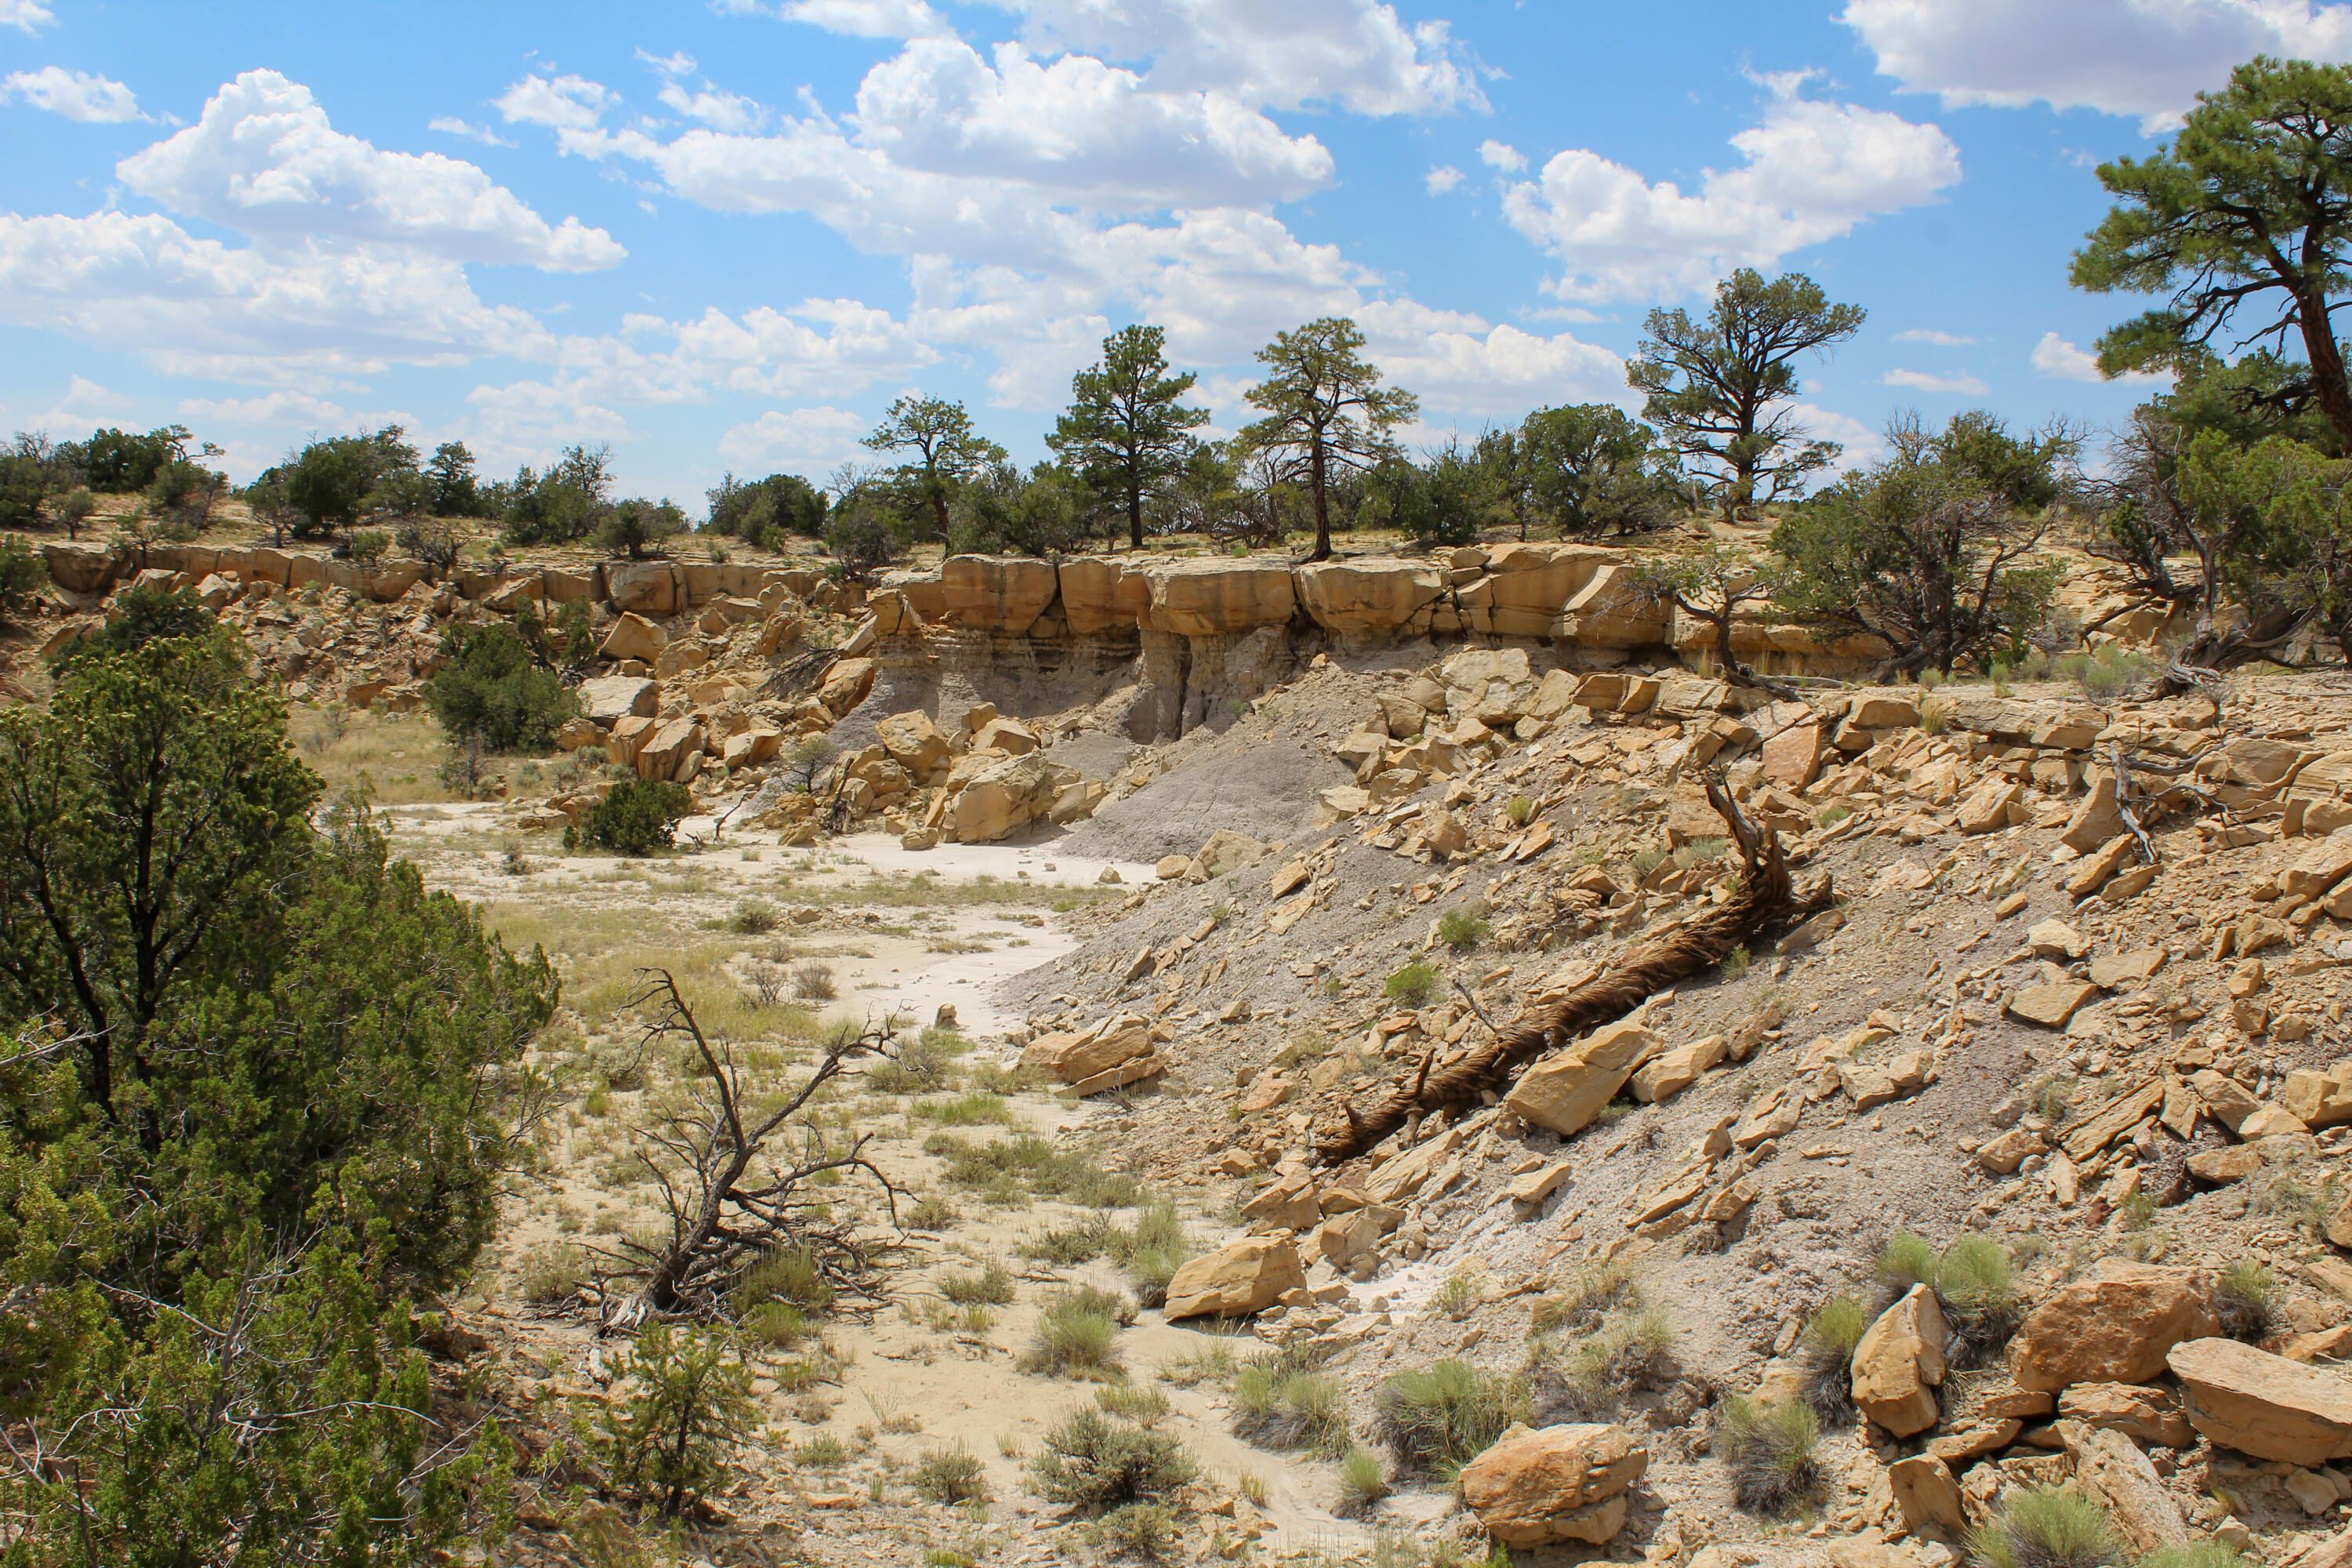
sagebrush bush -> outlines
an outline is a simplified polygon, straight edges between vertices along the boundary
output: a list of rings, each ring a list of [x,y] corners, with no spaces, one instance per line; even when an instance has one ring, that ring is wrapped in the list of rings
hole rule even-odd
[[[1023,1372],[1078,1379],[1118,1381],[1127,1375],[1114,1350],[1122,1310],[1130,1310],[1122,1299],[1089,1287],[1048,1300],[1036,1324],[1032,1347],[1020,1364]]]
[[[1512,1380],[1462,1361],[1449,1360],[1393,1374],[1383,1382],[1375,1396],[1375,1430],[1406,1468],[1443,1472],[1459,1467],[1489,1447],[1514,1422],[1525,1417],[1527,1393]]]
[[[2252,1258],[2240,1258],[2225,1266],[2217,1275],[2212,1300],[2213,1312],[2225,1336],[2253,1344],[2266,1338],[2275,1325],[2279,1287],[2270,1269]]]
[[[925,1500],[943,1505],[988,1500],[990,1493],[982,1459],[961,1447],[951,1450],[933,1451],[923,1456],[909,1478],[915,1492]]]
[[[1778,1514],[1812,1497],[1822,1486],[1822,1473],[1814,1455],[1819,1436],[1819,1424],[1811,1405],[1796,1402],[1777,1405],[1759,1405],[1743,1396],[1734,1395],[1724,1401],[1715,1445],[1730,1470],[1735,1498],[1739,1507],[1757,1513]]]
[[[1993,1518],[1970,1534],[1969,1546],[1974,1554],[1991,1568],[2116,1568],[2127,1554],[2106,1512],[2095,1501],[2060,1486],[2017,1489],[2009,1494]]]
[[[1476,946],[1491,931],[1490,922],[1463,909],[1450,910],[1439,918],[1436,930],[1440,940],[1458,952],[1466,951]]]
[[[1281,1373],[1265,1365],[1244,1366],[1233,1382],[1235,1433],[1259,1446],[1281,1449],[1305,1448],[1321,1458],[1336,1458],[1345,1453],[1349,1442],[1346,1418],[1347,1389],[1338,1379],[1306,1371]]]
[[[1418,1007],[1423,1005],[1439,984],[1442,975],[1436,965],[1417,961],[1392,973],[1384,984],[1384,994],[1389,999],[1409,1007]]]
[[[1180,1441],[1169,1434],[1148,1430],[1115,1420],[1098,1409],[1081,1407],[1046,1436],[1031,1468],[1039,1494],[1047,1501],[1101,1512],[1128,1503],[1154,1501],[1196,1479],[1197,1468]]]

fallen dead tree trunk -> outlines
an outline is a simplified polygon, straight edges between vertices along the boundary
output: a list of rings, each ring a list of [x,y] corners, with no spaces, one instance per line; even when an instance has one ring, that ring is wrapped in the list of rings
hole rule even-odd
[[[1364,1153],[1417,1117],[1465,1110],[1482,1102],[1486,1092],[1502,1093],[1521,1067],[1593,1027],[1624,1016],[1659,990],[1720,960],[1778,918],[1819,910],[1832,899],[1829,879],[1823,876],[1802,894],[1796,894],[1778,835],[1748,821],[1717,777],[1704,780],[1709,803],[1727,824],[1744,861],[1739,886],[1728,900],[1623,956],[1563,998],[1524,1010],[1492,1042],[1433,1074],[1433,1046],[1409,1083],[1402,1083],[1368,1115],[1345,1105],[1346,1130],[1317,1148],[1318,1162],[1334,1166]]]

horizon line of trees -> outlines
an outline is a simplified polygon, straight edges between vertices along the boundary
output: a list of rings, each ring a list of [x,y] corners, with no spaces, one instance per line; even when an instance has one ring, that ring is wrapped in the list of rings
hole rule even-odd
[[[1704,312],[1654,309],[1626,374],[1641,415],[1601,402],[1537,409],[1518,422],[1409,455],[1396,436],[1420,405],[1366,358],[1358,324],[1332,316],[1279,333],[1256,354],[1266,374],[1246,395],[1260,416],[1222,442],[1197,435],[1210,415],[1186,401],[1198,378],[1169,366],[1161,327],[1133,324],[1108,337],[1045,440],[1054,456],[1024,470],[952,399],[904,395],[863,441],[874,459],[841,467],[823,487],[791,473],[722,481],[708,493],[709,534],[769,546],[809,537],[861,579],[927,541],[954,552],[1017,552],[1052,558],[1101,541],[1186,531],[1243,548],[1312,532],[1311,561],[1328,558],[1335,531],[1391,527],[1430,547],[1540,531],[1570,538],[1645,535],[1706,513],[1774,522],[1760,563],[1703,538],[1643,568],[1652,591],[1727,630],[1736,606],[1764,597],[1817,625],[1883,645],[1885,674],[2020,659],[2083,634],[2053,609],[2058,575],[2042,546],[2059,525],[2124,572],[2137,598],[2193,623],[2175,668],[2308,656],[2315,638],[2352,649],[2352,383],[2331,324],[2352,241],[2352,67],[2256,58],[2192,110],[2171,144],[2098,169],[2116,205],[2069,263],[2074,285],[2162,300],[2099,339],[2103,371],[2165,370],[2175,379],[2113,433],[2104,472],[2085,472],[2086,430],[2062,421],[2022,433],[1979,409],[1931,431],[1912,413],[1890,421],[1885,455],[1830,479],[1842,451],[1796,418],[1797,363],[1853,340],[1866,316],[1802,275],[1734,271]],[[587,542],[634,558],[688,526],[674,502],[613,499],[610,447],[573,446],[545,468],[483,483],[462,443],[444,443],[428,461],[391,425],[373,433],[311,440],[241,492],[265,521],[297,537],[336,536],[364,560],[394,542],[439,567],[457,560],[456,516],[488,517],[515,545]],[[202,517],[226,487],[183,426],[139,436],[102,429],[80,444],[23,435],[0,460],[0,527],[52,511],[74,528],[99,489],[140,490],[146,516]]]

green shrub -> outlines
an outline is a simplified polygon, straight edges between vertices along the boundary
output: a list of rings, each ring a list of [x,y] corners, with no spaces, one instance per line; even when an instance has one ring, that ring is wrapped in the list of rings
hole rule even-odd
[[[1171,1413],[1172,1406],[1166,1394],[1159,1388],[1130,1385],[1114,1385],[1097,1389],[1096,1394],[1097,1406],[1108,1413],[1149,1430]]]
[[[2261,1559],[2246,1557],[2222,1541],[2206,1540],[2159,1548],[2139,1559],[2138,1568],[2256,1568]]]
[[[551,1305],[570,1300],[577,1294],[586,1275],[586,1257],[579,1246],[564,1243],[540,1247],[524,1255],[518,1271],[518,1287],[524,1300],[535,1305]]]
[[[1197,1468],[1175,1436],[1117,1422],[1097,1409],[1080,1408],[1046,1436],[1031,1468],[1040,1495],[1048,1502],[1101,1511],[1130,1503],[1154,1501],[1196,1479]]]
[[[1976,1233],[1962,1233],[1939,1256],[1925,1239],[1909,1233],[1900,1233],[1886,1244],[1878,1260],[1878,1272],[1890,1291],[1897,1292],[1921,1283],[1931,1289],[1953,1337],[1948,1354],[1954,1367],[1974,1367],[2008,1343],[2023,1317],[2023,1305],[2016,1287],[2013,1259],[1996,1239]]]
[[[1673,1333],[1664,1314],[1655,1307],[1638,1307],[1612,1313],[1599,1329],[1568,1345],[1558,1347],[1541,1341],[1529,1359],[1526,1380],[1544,1419],[1599,1419],[1621,1405],[1631,1394],[1660,1385],[1669,1369]]]
[[[774,1348],[789,1348],[811,1333],[814,1328],[807,1316],[799,1307],[785,1301],[766,1301],[751,1308],[743,1314],[740,1326],[747,1337],[757,1342]]]
[[[1448,910],[1437,922],[1437,933],[1441,941],[1458,952],[1475,948],[1491,931],[1490,922],[1464,910]]]
[[[948,1301],[961,1305],[979,1304],[1005,1305],[1014,1300],[1015,1288],[1013,1278],[1001,1263],[991,1261],[980,1274],[973,1276],[943,1276],[939,1282],[940,1292]]]
[[[552,750],[562,723],[579,711],[576,698],[554,671],[536,666],[529,645],[511,622],[497,621],[477,626],[456,626],[445,636],[440,650],[446,663],[425,685],[425,702],[454,742],[474,742],[495,752],[544,753]]]
[[[1168,1504],[1138,1502],[1115,1508],[1086,1530],[1090,1542],[1108,1557],[1135,1557],[1156,1563],[1169,1560],[1181,1545],[1181,1532],[1177,1512]]]
[[[563,841],[566,850],[594,848],[623,856],[642,856],[672,844],[677,824],[693,809],[692,796],[684,785],[666,781],[633,779],[618,782],[604,800],[596,804],[576,827],[566,829]]]
[[[1969,1549],[1990,1568],[2115,1568],[2126,1555],[2107,1514],[2097,1503],[2061,1487],[2044,1487],[2011,1491],[1993,1518],[1970,1534]]]
[[[632,1391],[625,1397],[601,1407],[597,1447],[616,1488],[655,1500],[664,1516],[672,1517],[728,1476],[731,1447],[751,1432],[756,1414],[749,1370],[726,1335],[654,1322],[645,1327],[622,1357],[616,1371]]]
[[[2217,1276],[2212,1302],[2214,1314],[2225,1336],[2253,1344],[2266,1338],[2275,1325],[2279,1288],[2268,1268],[2252,1258],[2239,1258],[2223,1267]]]
[[[1035,1327],[1032,1348],[1020,1363],[1023,1372],[1085,1380],[1118,1381],[1127,1375],[1114,1351],[1124,1300],[1090,1287],[1048,1300]]]
[[[1522,827],[1535,814],[1535,802],[1530,798],[1523,795],[1515,797],[1507,803],[1505,812],[1507,821],[1514,827]]]
[[[1129,1276],[1138,1303],[1144,1308],[1156,1310],[1165,1306],[1170,1284],[1187,1259],[1184,1252],[1175,1249],[1153,1249],[1134,1254],[1127,1265]]]
[[[0,621],[13,620],[24,614],[43,584],[48,580],[45,560],[21,535],[0,535]]]
[[[1391,1490],[1377,1457],[1362,1447],[1351,1447],[1342,1460],[1340,1469],[1340,1500],[1335,1510],[1341,1518],[1360,1518],[1369,1513]]]
[[[1417,1008],[1424,1005],[1441,982],[1442,975],[1436,965],[1424,962],[1418,962],[1408,965],[1391,975],[1385,983],[1384,993],[1389,999],[1405,1006]]]
[[[1825,1304],[1807,1326],[1803,1337],[1801,1362],[1802,1395],[1822,1421],[1843,1426],[1856,1415],[1852,1397],[1851,1367],[1853,1353],[1870,1321],[1859,1301],[1849,1296],[1841,1296]]]
[[[834,1304],[837,1293],[811,1250],[805,1247],[779,1247],[762,1255],[739,1276],[732,1293],[739,1310],[773,1301],[787,1303],[810,1315],[821,1314]]]
[[[773,931],[780,922],[781,917],[773,906],[762,899],[751,898],[739,901],[726,921],[726,928],[734,934],[751,936],[764,935]]]
[[[803,1468],[820,1469],[836,1468],[848,1462],[852,1456],[848,1445],[840,1437],[826,1433],[814,1437],[793,1448],[791,1454],[794,1464]]]
[[[1820,1489],[1823,1475],[1813,1455],[1819,1437],[1819,1424],[1811,1405],[1800,1402],[1761,1407],[1743,1396],[1735,1395],[1724,1401],[1716,1445],[1729,1468],[1738,1506],[1754,1512],[1776,1515],[1809,1499]]]
[[[945,1230],[959,1223],[961,1215],[950,1201],[936,1194],[929,1194],[919,1200],[908,1211],[906,1224],[908,1229],[928,1230]]]
[[[990,1495],[982,1459],[960,1446],[954,1449],[927,1453],[913,1469],[910,1480],[915,1492],[927,1501],[945,1505],[987,1500]]]
[[[205,608],[193,588],[168,590],[133,588],[124,590],[114,598],[114,616],[99,628],[60,648],[50,659],[51,670],[61,679],[86,660],[128,653],[162,639],[202,639],[225,637],[215,617]]]
[[[1401,1372],[1386,1379],[1375,1395],[1375,1430],[1406,1468],[1441,1472],[1455,1468],[1485,1450],[1514,1422],[1524,1418],[1528,1403],[1525,1392],[1516,1382],[1462,1361],[1447,1359],[1426,1368]]]
[[[1346,1417],[1347,1390],[1337,1379],[1305,1371],[1282,1374],[1262,1364],[1244,1367],[1234,1379],[1234,1430],[1244,1439],[1264,1447],[1283,1449],[1306,1448],[1321,1458],[1336,1458],[1345,1453],[1349,1444]]]

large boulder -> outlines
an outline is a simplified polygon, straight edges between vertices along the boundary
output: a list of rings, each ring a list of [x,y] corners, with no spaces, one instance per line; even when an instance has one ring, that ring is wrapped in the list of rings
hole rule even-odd
[[[44,544],[42,552],[51,581],[58,587],[76,594],[100,593],[111,584],[121,568],[121,563],[110,551],[90,544],[68,542]]]
[[[1194,858],[1206,876],[1213,878],[1255,863],[1268,854],[1268,845],[1232,829],[1219,829],[1211,835]]]
[[[2173,1345],[2212,1333],[2213,1324],[2189,1272],[2115,1258],[2103,1259],[2095,1277],[2063,1286],[2029,1313],[2009,1348],[2011,1378],[2022,1388],[2056,1392],[2081,1382],[2143,1384],[2163,1373]]]
[[[1169,1283],[1164,1310],[1168,1321],[1204,1315],[1230,1318],[1250,1315],[1274,1304],[1286,1291],[1303,1289],[1307,1280],[1295,1245],[1287,1239],[1253,1236],[1237,1240],[1216,1252],[1192,1260],[1180,1268]]]
[[[677,582],[669,563],[663,562],[637,563],[615,562],[605,566],[605,578],[609,600],[617,610],[659,618],[675,614],[679,607]]]
[[[1454,718],[1475,717],[1496,728],[1508,724],[1527,713],[1540,685],[1525,651],[1517,648],[1465,650],[1446,659],[1439,673],[1447,691],[1446,710]]]
[[[940,578],[947,618],[955,624],[989,632],[1013,634],[1025,631],[1053,602],[1059,591],[1058,573],[1053,563],[1034,558],[957,555],[944,561]]]
[[[2352,1059],[2346,1059],[2325,1069],[2290,1071],[2280,1090],[2280,1100],[2284,1109],[2313,1129],[2352,1122]]]
[[[617,617],[600,647],[603,657],[614,659],[634,659],[652,664],[667,645],[668,638],[664,629],[641,615],[627,613]]]
[[[1102,1089],[1139,1080],[1159,1070],[1148,1017],[1128,1013],[1097,1027],[1082,1031],[1055,1032],[1038,1036],[1023,1052],[1020,1065],[1047,1071],[1065,1084],[1076,1085],[1131,1068],[1129,1075],[1101,1085]]]
[[[2073,1466],[2074,1487],[2102,1504],[2132,1552],[2142,1554],[2188,1543],[2188,1534],[2181,1514],[2148,1458],[2127,1436],[2062,1418],[2055,1426]]]
[[[877,726],[878,740],[891,760],[898,763],[914,780],[922,781],[950,758],[950,742],[924,711],[912,710],[886,717]]]
[[[1552,1054],[1524,1073],[1504,1103],[1507,1112],[1565,1136],[1581,1130],[1612,1100],[1636,1068],[1658,1050],[1662,1043],[1656,1033],[1629,1020],[1603,1026],[1582,1039]]]
[[[2302,1364],[2227,1338],[2203,1337],[2174,1344],[2165,1363],[2184,1385],[2189,1422],[2211,1443],[2262,1458],[2310,1468],[2352,1454],[2352,1381],[2336,1372]]]
[[[1061,788],[1077,776],[1072,770],[1047,763],[1041,752],[992,762],[974,773],[949,803],[945,823],[955,841],[964,843],[993,842],[1049,813]]]
[[[1488,575],[1461,588],[1456,595],[1470,631],[1510,637],[1545,637],[1557,633],[1563,607],[1585,587],[1602,566],[1622,559],[1622,552],[1597,547],[1569,545],[1547,546],[1512,543],[1489,549]]]
[[[635,757],[636,771],[641,778],[652,780],[674,780],[690,758],[701,753],[708,735],[702,725],[687,716],[660,726]]]
[[[818,690],[818,700],[828,711],[836,716],[845,716],[864,701],[872,689],[877,668],[877,661],[869,658],[845,658],[837,660],[828,669]]]
[[[1600,1544],[1613,1540],[1624,1523],[1628,1504],[1625,1493],[1646,1470],[1647,1448],[1622,1428],[1602,1424],[1563,1424],[1503,1438],[1473,1459],[1459,1473],[1460,1496],[1493,1541],[1520,1550],[1569,1542]]]
[[[578,690],[583,715],[606,729],[624,717],[654,715],[659,700],[659,684],[646,677],[613,676],[584,680]]]
[[[1864,1415],[1899,1437],[1910,1436],[1935,1425],[1940,1415],[1934,1390],[1942,1382],[1947,1365],[1945,1348],[1949,1332],[1932,1292],[1925,1285],[1916,1285],[1874,1321],[1856,1344],[1850,1369],[1853,1403]]]
[[[1405,626],[1444,594],[1444,578],[1434,567],[1399,561],[1325,562],[1298,568],[1294,574],[1297,598],[1310,617],[1327,631],[1342,634],[1391,632]]]

